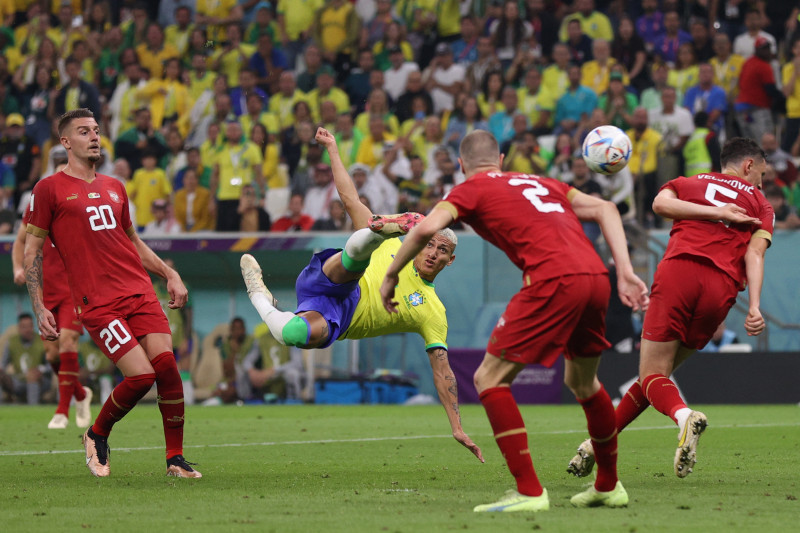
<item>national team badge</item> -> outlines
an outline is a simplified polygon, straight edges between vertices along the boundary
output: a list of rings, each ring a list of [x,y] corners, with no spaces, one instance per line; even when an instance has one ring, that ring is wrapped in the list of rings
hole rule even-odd
[[[120,201],[119,195],[113,191],[109,191],[109,196],[114,202],[119,203]]]
[[[408,296],[408,300],[411,305],[415,307],[420,305],[424,303],[424,299],[422,295],[418,292],[414,292]]]
[[[95,199],[100,198],[100,194],[95,192],[92,192],[88,193],[88,198],[91,199]]]

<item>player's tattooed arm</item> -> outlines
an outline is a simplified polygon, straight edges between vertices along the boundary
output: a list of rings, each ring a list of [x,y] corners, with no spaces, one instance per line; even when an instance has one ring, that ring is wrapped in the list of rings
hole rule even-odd
[[[42,294],[43,279],[42,275],[43,253],[41,249],[34,251],[34,256],[32,262],[26,266],[25,273],[26,283],[31,299],[34,312],[38,315],[43,307]]]
[[[445,409],[455,439],[473,453],[479,460],[484,461],[480,449],[463,430],[461,423],[461,418],[458,400],[458,393],[456,377],[450,366],[446,348],[435,348],[428,351],[430,362],[433,372],[434,383],[436,387],[440,401]]]
[[[36,316],[40,332],[47,340],[54,340],[58,338],[58,332],[55,320],[51,312],[45,308],[42,295],[43,279],[43,250],[44,238],[29,234],[26,240],[24,252],[24,262],[25,278],[31,301],[33,310]]]

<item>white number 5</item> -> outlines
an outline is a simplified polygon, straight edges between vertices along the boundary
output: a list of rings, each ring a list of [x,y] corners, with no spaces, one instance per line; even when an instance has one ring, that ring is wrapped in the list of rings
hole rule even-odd
[[[549,195],[550,191],[536,180],[526,179],[515,179],[509,179],[508,183],[513,186],[522,185],[528,185],[529,187],[523,190],[523,194],[539,212],[546,213],[556,212],[563,213],[564,209],[561,204],[553,202],[543,202],[541,198]]]
[[[718,200],[716,197],[718,193],[727,198],[733,200],[737,198],[738,194],[737,192],[726,187],[721,186],[717,184],[712,183],[707,185],[705,195],[705,199],[712,204],[721,207],[732,202]]]

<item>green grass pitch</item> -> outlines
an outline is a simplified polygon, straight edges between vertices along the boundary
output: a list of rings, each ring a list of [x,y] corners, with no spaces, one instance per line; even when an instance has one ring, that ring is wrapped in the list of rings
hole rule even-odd
[[[464,406],[462,413],[465,429],[482,448],[487,463],[482,464],[451,438],[444,412],[439,406],[254,406],[187,409],[185,456],[205,475],[201,480],[166,478],[160,417],[155,404],[142,404],[117,425],[111,437],[111,478],[94,479],[84,465],[79,429],[47,430],[52,407],[0,407],[0,505],[3,531],[82,531],[144,532],[183,531],[324,532],[563,531],[664,532],[798,531],[800,487],[796,477],[800,468],[800,406],[704,406],[711,425],[701,439],[695,472],[681,481],[671,471],[678,430],[666,418],[651,409],[620,435],[619,473],[632,501],[627,509],[573,509],[568,498],[585,488],[587,481],[566,475],[566,464],[585,435],[585,422],[579,406],[522,406],[522,411],[530,436],[530,446],[539,477],[551,496],[551,510],[536,514],[473,514],[472,506],[496,500],[513,486],[481,406]]]

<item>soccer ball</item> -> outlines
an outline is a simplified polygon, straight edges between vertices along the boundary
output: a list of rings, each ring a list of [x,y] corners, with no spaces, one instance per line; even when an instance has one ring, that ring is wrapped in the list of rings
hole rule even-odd
[[[582,157],[592,171],[608,175],[618,172],[627,165],[632,151],[632,144],[628,136],[620,129],[614,126],[604,125],[593,129],[585,138],[582,149]]]

